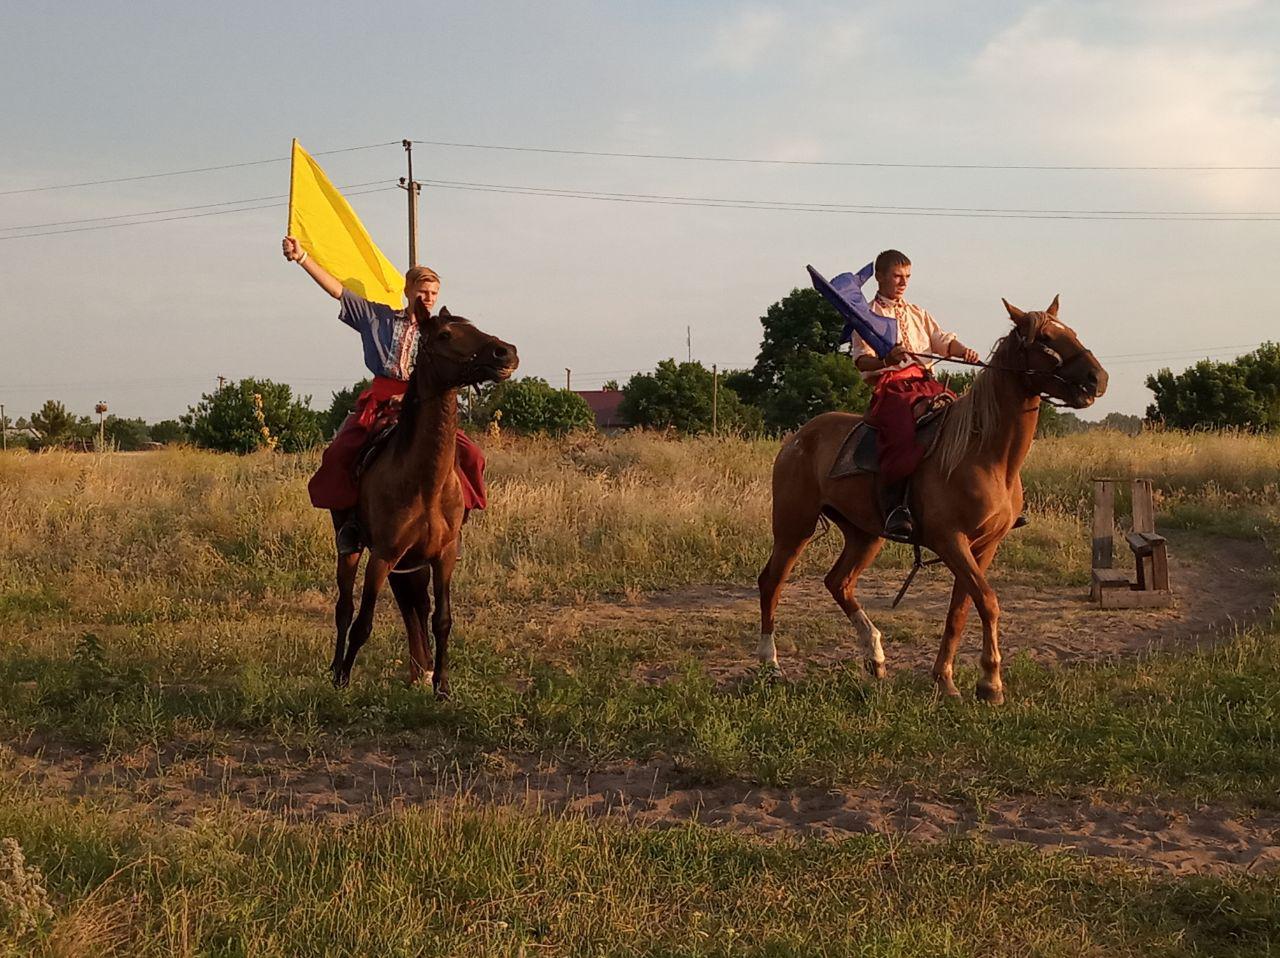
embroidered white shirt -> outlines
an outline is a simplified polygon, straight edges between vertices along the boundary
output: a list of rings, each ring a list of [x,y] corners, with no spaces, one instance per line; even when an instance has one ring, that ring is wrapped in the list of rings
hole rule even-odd
[[[947,355],[951,344],[957,338],[955,334],[943,331],[931,314],[922,308],[901,299],[891,300],[877,294],[870,304],[872,311],[882,316],[896,319],[898,327],[898,342],[908,352]],[[908,358],[895,366],[860,372],[864,380],[873,384],[885,371],[902,369],[915,364],[931,369],[933,361]],[[855,360],[861,356],[876,356],[875,352],[855,333],[851,340],[851,353]]]

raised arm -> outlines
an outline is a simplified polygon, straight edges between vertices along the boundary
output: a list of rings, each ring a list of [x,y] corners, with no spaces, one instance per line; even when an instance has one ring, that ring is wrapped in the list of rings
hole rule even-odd
[[[340,299],[344,288],[339,281],[330,274],[302,249],[300,244],[293,236],[286,236],[282,243],[282,251],[285,258],[291,262],[298,262],[317,284],[335,299]]]

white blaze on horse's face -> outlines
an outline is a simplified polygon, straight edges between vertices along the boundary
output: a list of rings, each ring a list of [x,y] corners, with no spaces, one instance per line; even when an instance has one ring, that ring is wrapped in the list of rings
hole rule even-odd
[[[1044,312],[1027,313],[1004,301],[1010,316],[1027,348],[1029,380],[1034,390],[1079,409],[1088,407],[1106,391],[1108,379],[1107,374],[1092,354],[1080,341],[1076,333],[1057,318],[1059,300],[1057,296]]]

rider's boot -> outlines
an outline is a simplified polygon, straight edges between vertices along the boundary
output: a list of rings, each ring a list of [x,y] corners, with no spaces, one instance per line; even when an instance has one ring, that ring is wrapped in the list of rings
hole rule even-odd
[[[362,533],[356,508],[335,515],[335,539],[338,556],[357,554],[363,550]]]
[[[881,509],[885,517],[884,537],[898,541],[910,541],[914,535],[914,522],[907,501],[909,486],[909,480],[901,480],[895,483],[881,485],[880,494]]]

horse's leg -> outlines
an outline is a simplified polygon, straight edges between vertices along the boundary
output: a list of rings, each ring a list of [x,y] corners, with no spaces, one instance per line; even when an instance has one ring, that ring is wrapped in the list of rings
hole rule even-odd
[[[949,671],[967,612],[962,598],[957,598],[957,591],[966,594],[974,603],[983,625],[983,649],[980,659],[983,675],[976,688],[977,698],[993,704],[1000,704],[1004,699],[998,636],[998,623],[1000,612],[997,596],[985,577],[985,570],[992,560],[997,544],[993,543],[980,550],[981,561],[975,557],[968,543],[958,536],[941,545],[939,553],[955,576],[956,581],[939,660],[949,651],[946,664]],[[957,625],[952,635],[952,618]],[[948,650],[948,637],[952,647]],[[950,693],[944,684],[943,691]]]
[[[335,608],[335,618],[336,638],[334,656],[329,669],[336,682],[344,658],[346,643],[354,612],[353,592],[360,559],[360,554],[350,554],[337,556],[336,577],[338,596]]]
[[[857,581],[862,572],[869,566],[881,549],[884,540],[842,522],[840,527],[846,541],[843,550],[824,580],[827,587],[856,630],[866,649],[866,667],[873,678],[882,679],[887,676],[881,633],[867,616],[856,596]]]
[[[431,660],[426,641],[426,611],[429,605],[429,572],[425,568],[406,573],[392,573],[388,578],[405,624],[409,658],[409,684],[414,685],[431,672]]]
[[[345,657],[338,672],[334,678],[334,684],[339,687],[345,687],[349,682],[351,670],[359,650],[367,640],[372,631],[375,609],[379,594],[394,563],[371,553],[366,567],[359,610],[348,637],[348,645]]]
[[[451,607],[451,579],[457,558],[457,540],[455,537],[431,563],[433,595],[435,606],[432,616],[431,624],[435,642],[435,665],[432,681],[437,699],[447,699],[450,693],[448,670],[448,642],[452,626]]]
[[[953,676],[953,664],[967,619],[970,597],[967,588],[963,586],[958,576],[954,582],[942,639],[939,650],[932,673],[937,686],[942,695],[959,698],[960,694],[954,683]]]
[[[791,529],[781,529],[775,520],[773,549],[769,560],[758,579],[761,611],[761,630],[757,656],[762,666],[776,674],[781,675],[774,636],[775,616],[782,588],[794,565],[812,536],[812,524],[805,533]]]

